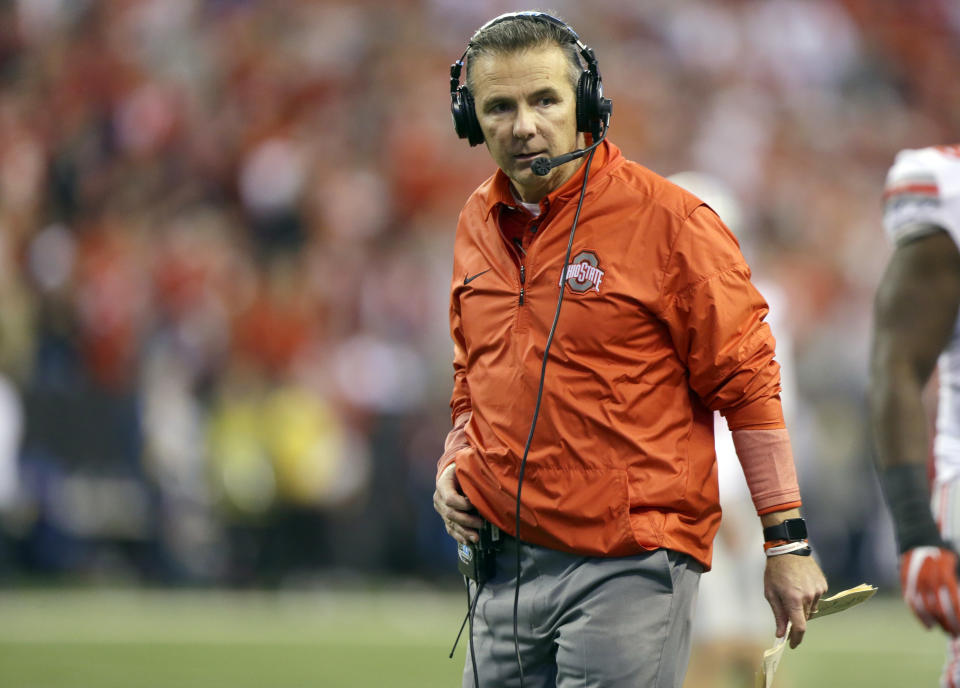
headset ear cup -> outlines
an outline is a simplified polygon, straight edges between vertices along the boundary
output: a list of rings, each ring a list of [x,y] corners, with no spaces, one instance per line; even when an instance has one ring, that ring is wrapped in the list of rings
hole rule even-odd
[[[459,88],[452,92],[451,107],[451,113],[455,130],[459,138],[467,138],[467,129],[465,121],[462,88]]]
[[[466,85],[462,85],[457,90],[451,105],[451,111],[456,132],[460,138],[466,138],[470,146],[475,146],[484,141],[484,137],[476,116],[474,100]]]
[[[598,78],[586,69],[581,75],[578,81],[576,99],[576,110],[577,130],[581,132],[590,132],[595,140],[599,138],[601,131],[600,98],[599,82]]]

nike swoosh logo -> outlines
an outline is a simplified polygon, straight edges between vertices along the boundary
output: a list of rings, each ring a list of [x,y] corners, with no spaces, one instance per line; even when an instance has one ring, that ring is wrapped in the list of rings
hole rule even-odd
[[[491,268],[485,270],[468,277],[466,276],[464,277],[463,284],[466,285],[475,279],[488,272]]]

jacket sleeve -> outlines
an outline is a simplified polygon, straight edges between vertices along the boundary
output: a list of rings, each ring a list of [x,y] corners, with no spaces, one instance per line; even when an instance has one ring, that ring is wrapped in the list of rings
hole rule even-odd
[[[676,227],[661,287],[662,317],[670,332],[677,354],[684,362],[689,372],[689,384],[708,408],[721,412],[727,419],[730,430],[785,428],[779,395],[780,381],[779,366],[775,359],[775,342],[769,327],[764,321],[769,306],[750,281],[750,271],[740,252],[736,239],[709,207],[701,205]]]
[[[450,328],[453,345],[453,359],[454,381],[450,404],[451,412],[451,419],[455,425],[461,415],[472,410],[468,385],[466,375],[466,350],[461,321],[459,301],[456,290],[456,280],[454,279],[451,288],[450,319]]]

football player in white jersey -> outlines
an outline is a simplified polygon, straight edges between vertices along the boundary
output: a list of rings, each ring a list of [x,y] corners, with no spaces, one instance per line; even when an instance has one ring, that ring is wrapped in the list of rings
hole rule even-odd
[[[927,628],[938,625],[951,635],[941,686],[960,686],[960,602],[958,598],[957,552],[960,542],[960,298],[960,145],[900,151],[888,174],[885,191],[884,227],[896,247],[876,293],[869,396],[876,449],[877,472],[892,516],[900,557],[900,574],[904,600]],[[928,424],[922,394],[936,367],[938,373],[939,391],[935,439],[933,447],[935,469],[931,496],[928,467]]]

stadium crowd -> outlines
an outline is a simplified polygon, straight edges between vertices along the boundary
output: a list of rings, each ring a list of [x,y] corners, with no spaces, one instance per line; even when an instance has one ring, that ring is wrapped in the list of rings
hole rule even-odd
[[[518,8],[501,0],[275,0],[0,0],[0,581],[36,574],[238,584],[279,584],[321,572],[358,571],[453,577],[452,545],[431,507],[435,465],[449,423],[450,347],[446,315],[453,227],[463,198],[493,171],[484,152],[456,139],[449,117],[448,68],[473,30],[495,14]],[[793,437],[812,539],[831,583],[894,580],[892,542],[872,472],[864,399],[872,295],[889,250],[880,227],[882,178],[897,150],[953,140],[960,125],[960,9],[948,0],[881,4],[863,0],[653,0],[550,3],[595,50],[614,109],[611,137],[628,156],[665,175],[695,168],[732,187],[742,211],[740,240],[754,267],[784,291],[800,401]]]

